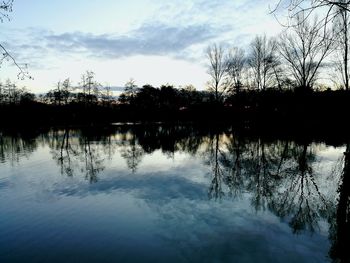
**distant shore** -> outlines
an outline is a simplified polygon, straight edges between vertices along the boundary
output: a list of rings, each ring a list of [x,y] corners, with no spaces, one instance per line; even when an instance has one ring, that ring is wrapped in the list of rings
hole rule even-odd
[[[45,125],[56,126],[79,125],[92,125],[116,123],[175,122],[189,122],[210,123],[217,122],[242,126],[262,126],[267,125],[288,127],[297,125],[302,126],[320,126],[324,129],[337,129],[336,127],[348,128],[347,120],[350,115],[350,92],[340,90],[336,91],[331,90],[305,93],[290,91],[267,90],[263,92],[243,92],[227,99],[223,102],[218,102],[214,100],[199,100],[185,104],[178,101],[167,101],[163,99],[152,103],[139,101],[132,103],[103,105],[97,102],[89,104],[78,102],[73,102],[63,105],[50,104],[34,101],[12,104],[6,104],[0,105],[1,120],[0,126],[36,126]]]

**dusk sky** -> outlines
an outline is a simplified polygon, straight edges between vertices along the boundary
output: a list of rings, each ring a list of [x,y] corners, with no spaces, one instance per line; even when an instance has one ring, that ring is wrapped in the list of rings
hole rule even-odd
[[[16,81],[21,86],[27,86],[33,93],[41,93],[53,88],[57,81],[70,77],[75,85],[79,82],[81,74],[88,70],[94,71],[99,82],[113,86],[122,86],[131,78],[135,78],[137,85],[150,84],[157,86],[167,83],[177,86],[192,84],[198,89],[204,89],[207,82],[205,48],[212,43],[220,43],[239,46],[247,48],[248,44],[256,34],[274,35],[282,29],[269,11],[277,1],[249,0],[135,0],[124,1],[106,0],[101,1],[85,0],[52,0],[15,0],[10,22],[6,21],[0,25],[2,34],[0,41],[15,57],[19,63],[28,63],[28,69],[34,80]],[[17,68],[4,64],[0,70],[1,81],[7,78],[16,79]]]

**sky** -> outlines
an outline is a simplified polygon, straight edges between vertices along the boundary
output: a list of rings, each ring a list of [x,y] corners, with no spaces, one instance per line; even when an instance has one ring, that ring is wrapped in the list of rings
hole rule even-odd
[[[275,35],[281,31],[281,27],[274,16],[269,13],[278,0],[130,0],[126,1],[116,0],[15,0],[11,20],[0,24],[1,35],[0,41],[16,59],[21,64],[26,63],[33,79],[17,80],[17,69],[8,63],[3,64],[0,69],[0,79],[3,81],[8,78],[15,80],[19,86],[25,86],[35,93],[42,93],[54,88],[58,81],[70,78],[74,85],[78,85],[82,74],[88,70],[95,71],[97,82],[114,87],[122,87],[132,77],[140,87],[145,84],[157,85],[170,84],[177,87],[192,84],[199,90],[204,89],[209,78],[207,74],[205,50],[211,44],[218,43],[228,47],[233,46],[248,48],[251,40],[258,34]]]

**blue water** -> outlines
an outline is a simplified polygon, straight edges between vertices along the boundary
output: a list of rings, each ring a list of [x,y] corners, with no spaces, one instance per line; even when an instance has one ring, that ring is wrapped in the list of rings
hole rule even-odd
[[[291,141],[252,139],[239,139],[232,134],[194,134],[187,131],[164,131],[140,133],[140,129],[124,128],[106,132],[71,130],[55,130],[43,131],[27,137],[22,134],[2,133],[0,144],[0,262],[299,262],[331,262],[332,234],[330,228],[336,210],[342,158],[345,147],[312,142],[301,144]]]

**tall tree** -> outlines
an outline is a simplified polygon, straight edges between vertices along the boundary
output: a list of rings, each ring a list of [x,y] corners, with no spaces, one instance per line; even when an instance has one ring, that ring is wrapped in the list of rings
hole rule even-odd
[[[86,73],[82,75],[81,79],[80,88],[81,88],[84,101],[85,104],[92,104],[93,102],[97,102],[100,92],[101,84],[98,83],[95,79],[95,73],[91,71],[86,71]]]
[[[4,90],[4,86],[2,82],[0,82],[0,104],[1,106],[4,102],[5,96]]]
[[[243,72],[246,62],[245,52],[242,48],[233,47],[229,52],[227,56],[227,72],[232,81],[233,89],[237,95],[239,93],[243,85],[243,75],[242,77]]]
[[[72,95],[72,92],[71,94],[73,87],[72,89],[72,84],[69,78],[66,78],[62,83],[62,88],[61,86],[62,94],[62,98],[65,104],[67,105],[69,102]]]
[[[125,95],[128,99],[129,103],[131,103],[131,105],[134,101],[136,96],[139,89],[135,82],[135,80],[131,78],[125,85],[124,93]]]
[[[68,78],[63,81],[64,82],[60,81],[58,82],[55,89],[49,91],[45,96],[48,101],[55,104],[60,106],[64,104],[67,105],[71,96],[71,88],[72,90],[70,79]]]
[[[101,97],[102,97],[102,101],[105,106],[110,107],[113,100],[113,93],[110,86],[109,85],[105,85],[104,89],[103,89]]]
[[[280,53],[285,60],[289,69],[291,75],[294,79],[298,87],[304,90],[310,90],[313,88],[314,84],[318,77],[319,70],[325,58],[330,54],[333,43],[332,37],[330,32],[327,32],[327,37],[322,36],[322,29],[318,27],[318,21],[315,19],[313,23],[311,24],[301,15],[297,17],[297,25],[291,29],[293,30],[281,34],[279,45]]]
[[[337,50],[336,54],[337,60],[335,63],[335,68],[336,72],[340,75],[341,79],[342,85],[345,89],[345,90],[349,90],[349,81],[350,77],[349,66],[349,39],[350,19],[348,11],[346,9],[337,7],[338,11],[334,23],[334,32],[336,39],[335,43],[337,44]]]
[[[210,75],[211,79],[208,84],[210,91],[214,92],[215,96],[215,101],[218,102],[222,99],[223,94],[224,94],[228,87],[227,79],[226,78],[227,66],[225,58],[225,53],[223,47],[216,44],[212,44],[214,45],[208,47],[206,51],[207,56],[209,60],[208,74]]]
[[[256,89],[261,90],[265,90],[266,88],[271,86],[271,83],[274,77],[275,69],[277,61],[276,52],[277,42],[273,39],[267,39],[266,35],[261,36],[256,36],[254,40],[252,41],[251,46],[251,50],[248,62],[251,69],[253,73],[254,79],[254,85]]]

